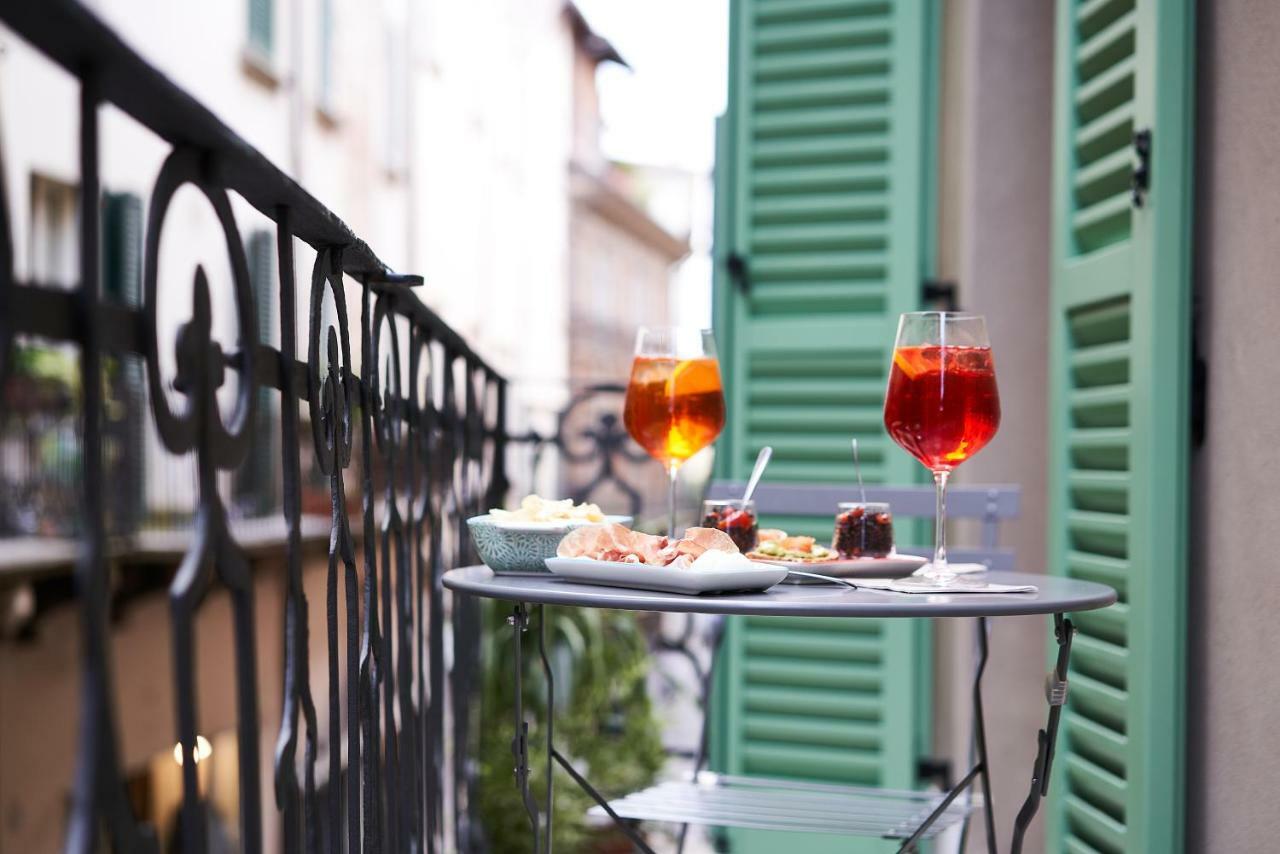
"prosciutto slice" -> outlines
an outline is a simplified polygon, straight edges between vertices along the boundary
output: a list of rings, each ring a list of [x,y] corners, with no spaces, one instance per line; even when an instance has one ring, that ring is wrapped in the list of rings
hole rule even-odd
[[[695,527],[687,529],[682,539],[672,542],[667,537],[644,534],[617,524],[587,526],[575,529],[562,539],[557,549],[557,556],[567,558],[579,557],[605,561],[633,563],[657,566],[687,566],[707,551],[718,551],[737,554],[739,550],[728,535],[716,529]]]

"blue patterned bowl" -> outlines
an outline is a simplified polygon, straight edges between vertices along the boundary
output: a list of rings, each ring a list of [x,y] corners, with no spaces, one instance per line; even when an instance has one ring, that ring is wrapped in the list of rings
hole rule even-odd
[[[563,537],[572,529],[595,523],[579,522],[557,524],[539,523],[498,525],[489,514],[468,518],[467,523],[474,543],[482,561],[498,575],[527,574],[550,574],[545,565],[545,560],[556,556],[556,550]],[[631,516],[606,516],[606,522],[630,525],[633,520]]]

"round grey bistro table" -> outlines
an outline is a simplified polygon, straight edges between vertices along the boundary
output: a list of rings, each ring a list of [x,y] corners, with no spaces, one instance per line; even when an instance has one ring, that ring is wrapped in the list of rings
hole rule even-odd
[[[1024,834],[1048,788],[1059,720],[1067,691],[1067,667],[1074,628],[1066,614],[1107,607],[1117,600],[1114,589],[1089,581],[1020,573],[990,572],[985,578],[994,583],[1037,586],[1037,593],[896,594],[871,589],[855,590],[843,586],[780,584],[764,592],[694,596],[569,582],[553,576],[499,576],[484,566],[471,566],[444,573],[443,584],[453,592],[514,603],[508,623],[515,629],[516,735],[513,741],[516,777],[533,830],[534,850],[540,854],[551,854],[552,765],[557,762],[599,805],[643,853],[652,851],[627,820],[644,816],[645,810],[628,813],[628,798],[612,803],[603,798],[554,746],[552,721],[548,720],[545,823],[540,830],[539,806],[529,790],[527,726],[521,706],[521,636],[529,627],[529,606],[552,605],[646,611],[759,616],[917,618],[969,617],[978,619],[978,658],[973,687],[973,767],[945,794],[898,792],[854,803],[840,801],[841,787],[799,786],[782,781],[735,780],[735,793],[756,792],[772,803],[799,803],[811,827],[827,818],[827,832],[858,832],[862,825],[839,820],[841,811],[866,815],[870,802],[896,819],[893,830],[880,835],[903,840],[899,851],[912,851],[943,824],[966,820],[970,810],[952,807],[957,797],[980,779],[988,850],[998,852],[990,790],[981,689],[987,656],[987,618],[1004,616],[1052,614],[1058,653],[1046,682],[1048,724],[1038,732],[1038,748],[1028,795],[1016,817],[1010,851],[1020,853]],[[714,818],[698,810],[728,803],[700,797],[696,782],[675,793],[680,804],[661,811],[666,820],[715,824]],[[538,622],[538,641],[551,709],[554,692],[541,618]],[[768,824],[732,819],[725,824],[778,828],[789,826],[778,813]]]

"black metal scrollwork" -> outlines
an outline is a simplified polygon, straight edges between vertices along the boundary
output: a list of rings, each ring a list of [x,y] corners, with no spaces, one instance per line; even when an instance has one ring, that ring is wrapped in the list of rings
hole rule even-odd
[[[102,329],[97,315],[98,293],[98,109],[101,94],[89,79],[82,83],[80,103],[81,229],[80,263],[81,281],[74,309],[82,331],[80,369],[84,397],[83,510],[85,525],[84,546],[74,574],[80,614],[82,669],[77,761],[65,846],[68,854],[85,854],[97,849],[100,827],[104,827],[114,850],[151,853],[158,850],[154,834],[135,820],[125,794],[119,750],[110,663],[108,656],[108,573],[105,556],[105,541],[102,446],[95,439],[102,432]],[[13,329],[8,329],[3,344],[8,347]],[[0,210],[6,210],[7,196],[0,198]],[[0,289],[8,291],[8,281]]]
[[[170,587],[178,729],[182,757],[183,799],[181,828],[185,850],[203,851],[205,824],[196,768],[196,720],[193,621],[216,576],[231,592],[234,627],[239,763],[242,768],[258,768],[256,650],[252,578],[248,561],[228,531],[226,513],[217,489],[215,472],[233,469],[244,459],[254,403],[254,364],[258,339],[245,255],[225,191],[207,179],[208,163],[195,150],[177,149],[165,161],[153,192],[145,246],[144,279],[145,352],[153,415],[162,442],[175,455],[195,450],[197,462],[198,502],[194,539]],[[208,282],[202,266],[194,272],[192,317],[180,327],[175,345],[177,373],[172,385],[189,403],[182,415],[173,412],[161,382],[157,320],[157,277],[160,233],[175,190],[186,182],[198,187],[213,207],[226,238],[239,326],[239,351],[229,360],[211,335],[212,313]],[[256,774],[240,775],[241,843],[247,852],[261,851],[261,801]],[[222,424],[215,393],[225,382],[225,367],[233,363],[242,374],[230,426]]]
[[[285,403],[281,410],[283,484],[283,509],[287,532],[287,561],[288,583],[285,617],[285,650],[284,699],[280,732],[277,740],[275,766],[276,807],[282,811],[286,851],[321,851],[321,831],[317,804],[316,773],[318,722],[310,685],[308,609],[303,586],[301,555],[301,477],[296,378],[292,367],[296,358],[296,290],[293,242],[288,208],[278,210],[277,245],[281,302],[281,390]],[[306,726],[301,816],[299,812],[296,766],[297,719],[300,709]]]
[[[184,799],[178,824],[182,850],[204,851],[208,817],[196,775],[198,718],[195,622],[208,593],[219,587],[230,595],[235,676],[241,847],[253,853],[264,845],[257,645],[254,611],[253,578],[217,488],[223,474],[244,465],[257,401],[268,390],[279,391],[286,583],[283,607],[283,703],[274,746],[274,805],[281,812],[284,849],[289,852],[470,851],[475,840],[469,752],[479,624],[474,601],[444,603],[442,572],[472,557],[464,520],[505,495],[506,383],[460,336],[405,289],[419,279],[392,273],[340,220],[192,98],[144,62],[79,2],[48,0],[39,4],[4,4],[0,20],[80,80],[80,281],[74,293],[14,280],[5,195],[0,186],[0,381],[14,336],[33,333],[79,346],[83,421],[83,546],[74,577],[82,640],[77,764],[65,847],[76,854],[96,850],[105,838],[115,851],[155,852],[158,835],[133,815],[126,791],[110,665],[110,588],[104,471],[104,359],[124,354],[142,354],[156,432],[167,454],[195,457],[195,531],[169,588],[177,733]],[[101,292],[98,109],[110,102],[172,146],[153,188],[144,234],[141,306],[106,302]],[[185,184],[199,190],[217,217],[230,267],[229,282],[211,281],[202,266],[193,271],[191,312],[170,341],[158,299],[186,283],[158,280],[159,239],[174,195]],[[325,649],[311,648],[302,554],[302,443],[309,442],[329,490]],[[228,197],[233,192],[276,224],[280,293],[280,349],[261,342],[246,256]],[[310,283],[306,354],[299,360],[294,239],[318,251]],[[238,341],[224,348],[213,336],[214,299],[220,286],[233,297]],[[360,372],[356,373],[344,278],[360,281]],[[348,510],[348,480],[355,475],[363,501],[361,525],[353,532]],[[327,698],[313,697],[310,667],[326,651]],[[236,392],[224,417],[217,397],[229,381]],[[161,376],[166,346],[175,354],[175,376]],[[454,676],[447,669],[448,619],[452,619]],[[299,409],[306,400],[310,438],[303,437]],[[453,790],[454,812],[446,815],[444,791]],[[317,699],[328,712],[323,734]]]
[[[308,396],[317,464],[330,481],[331,529],[326,586],[326,601],[329,679],[329,850],[341,851],[343,819],[342,808],[343,779],[340,772],[342,728],[342,683],[338,652],[338,565],[342,564],[346,607],[347,739],[347,768],[358,768],[361,754],[360,692],[355,686],[361,669],[360,654],[359,576],[356,565],[354,543],[347,514],[344,472],[351,460],[354,397],[349,329],[340,250],[330,247],[318,251],[312,274],[309,321]],[[346,821],[348,850],[360,851],[361,786],[346,779]],[[327,370],[323,378],[319,376],[323,297],[326,288],[332,294],[338,330],[327,328]]]

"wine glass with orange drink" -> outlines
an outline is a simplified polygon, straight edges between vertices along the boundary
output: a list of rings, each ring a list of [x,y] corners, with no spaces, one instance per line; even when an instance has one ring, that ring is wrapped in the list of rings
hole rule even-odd
[[[676,537],[676,489],[679,468],[682,464],[717,438],[725,423],[725,404],[713,333],[709,330],[680,327],[642,327],[637,334],[635,353],[625,399],[624,421],[630,435],[649,455],[664,465],[669,475],[669,536]]]
[[[884,425],[892,439],[933,472],[936,487],[935,556],[921,574],[930,582],[943,585],[952,583],[956,576],[948,565],[945,540],[947,480],[954,469],[982,449],[998,431],[1001,413],[991,349],[983,316],[954,312],[915,312],[901,315],[884,408]]]

